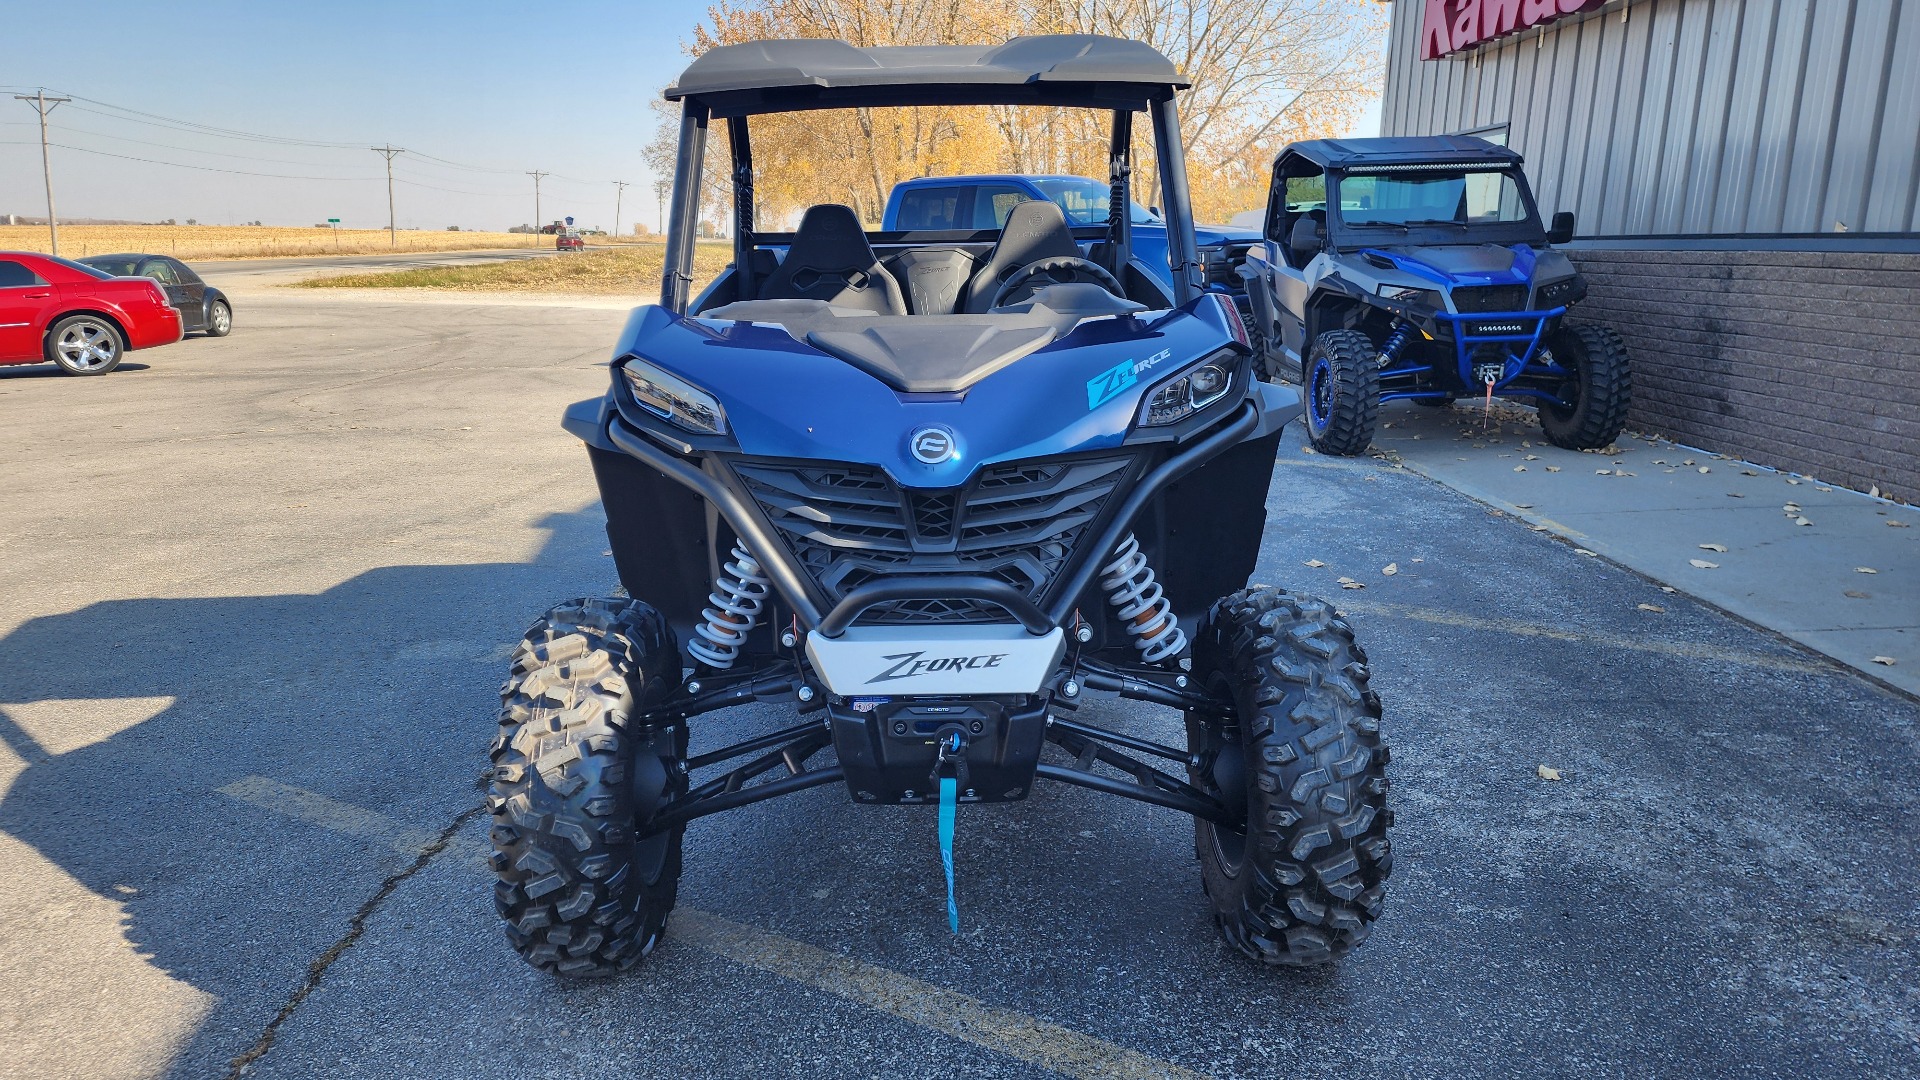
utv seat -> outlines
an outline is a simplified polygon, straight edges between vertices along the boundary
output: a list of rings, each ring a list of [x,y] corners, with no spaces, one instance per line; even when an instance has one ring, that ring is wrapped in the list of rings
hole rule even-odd
[[[844,205],[823,204],[810,207],[804,214],[785,258],[757,291],[759,300],[819,300],[838,307],[863,309],[884,315],[906,315],[908,310],[897,282],[880,264],[854,212]]]
[[[956,247],[910,248],[888,259],[886,265],[905,288],[906,297],[912,314],[938,316],[955,314],[977,266],[976,260],[964,250]]]
[[[1001,284],[1021,268],[1038,260],[1061,257],[1084,257],[1061,208],[1049,200],[1032,200],[1018,204],[1010,213],[999,237],[986,262],[968,283],[960,310],[972,314],[987,313]]]

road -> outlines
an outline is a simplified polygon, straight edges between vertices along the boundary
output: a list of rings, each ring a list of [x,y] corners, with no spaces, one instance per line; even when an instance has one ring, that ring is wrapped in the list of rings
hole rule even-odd
[[[221,260],[192,260],[193,268],[212,283],[230,291],[277,285],[319,275],[466,265],[549,257],[556,254],[549,239],[541,246],[522,249],[396,253],[392,254],[323,256]]]
[[[664,946],[626,979],[566,985],[524,967],[502,942],[491,908],[478,787],[508,645],[545,606],[614,587],[586,457],[556,423],[564,404],[599,392],[619,311],[336,300],[261,294],[231,336],[142,353],[107,379],[0,371],[0,911],[0,1076],[223,1076],[244,1056],[249,1077],[975,1076],[1462,1077],[1537,1075],[1895,1076],[1920,1074],[1920,874],[1914,863],[1917,704],[1403,469],[1302,455],[1290,431],[1269,499],[1270,523],[1257,580],[1332,591],[1362,634],[1388,714],[1397,860],[1385,919],[1364,949],[1333,971],[1264,971],[1224,951],[1208,921],[1186,821],[1079,789],[1043,788],[1027,803],[962,812],[957,857],[963,934],[948,935],[931,813],[857,806],[827,787],[694,823],[680,904]],[[1109,701],[1084,713],[1135,734],[1177,740],[1177,716]],[[780,722],[778,709],[718,713],[696,733],[696,749]]]

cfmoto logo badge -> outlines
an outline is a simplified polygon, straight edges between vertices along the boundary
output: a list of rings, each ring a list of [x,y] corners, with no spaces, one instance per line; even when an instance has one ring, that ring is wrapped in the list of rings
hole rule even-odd
[[[921,462],[930,465],[939,465],[956,457],[956,445],[954,435],[945,429],[934,427],[925,427],[915,430],[910,437],[910,449],[913,456]]]

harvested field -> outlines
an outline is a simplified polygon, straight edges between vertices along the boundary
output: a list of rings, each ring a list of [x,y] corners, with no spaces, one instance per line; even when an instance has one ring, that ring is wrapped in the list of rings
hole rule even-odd
[[[553,236],[495,232],[400,230],[392,244],[387,230],[195,225],[64,225],[59,229],[62,255],[71,258],[123,252],[168,254],[184,259],[214,259],[345,254],[375,254],[396,251],[443,251],[541,247],[552,248]],[[0,249],[46,253],[50,250],[48,230],[44,225],[0,225]],[[631,244],[659,246],[658,237],[589,237],[591,245]]]
[[[396,288],[447,291],[499,291],[606,295],[645,294],[659,289],[665,246],[654,244],[506,262],[348,274],[310,279],[289,286],[299,288]],[[731,246],[728,242],[702,243],[696,247],[694,271],[696,293],[731,261]]]

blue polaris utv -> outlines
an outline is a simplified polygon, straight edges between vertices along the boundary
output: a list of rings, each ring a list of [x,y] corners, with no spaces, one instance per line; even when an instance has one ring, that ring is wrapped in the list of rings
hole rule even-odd
[[[608,393],[570,408],[565,425],[588,445],[624,597],[566,602],[540,618],[514,652],[489,779],[496,903],[512,946],[538,968],[573,976],[624,971],[659,941],[674,903],[687,824],[704,816],[821,785],[841,785],[855,804],[926,807],[946,857],[950,926],[957,929],[950,845],[959,808],[1025,800],[1043,779],[1144,802],[1192,817],[1209,912],[1232,947],[1270,965],[1321,964],[1353,949],[1380,914],[1391,859],[1380,702],[1349,624],[1327,602],[1277,588],[1251,587],[1280,430],[1301,410],[1295,390],[1253,379],[1246,331],[1228,299],[1201,287],[1174,96],[1186,83],[1163,56],[1143,44],[1093,36],[1041,36],[990,47],[861,48],[823,39],[718,46],[697,59],[666,94],[683,108],[661,302],[635,310],[614,351]],[[999,229],[867,232],[845,205],[811,205],[790,234],[755,231],[752,123],[769,113],[930,105],[1094,110],[1111,120],[1110,206],[1129,206],[1135,118],[1149,122],[1175,269],[1170,291],[1139,263],[1125,211],[1075,226],[1052,201],[1022,202]],[[734,262],[698,298],[689,295],[703,161],[714,123],[724,120],[735,206]],[[698,731],[702,714],[753,702],[790,705],[793,723],[723,746]],[[1104,726],[1102,697],[1151,702],[1183,715],[1185,745]]]
[[[1534,405],[1546,439],[1566,449],[1607,447],[1624,427],[1631,397],[1630,359],[1618,334],[1604,325],[1568,320],[1568,311],[1585,297],[1588,286],[1565,255],[1549,246],[1572,240],[1574,217],[1563,211],[1544,227],[1516,152],[1472,136],[1312,140],[1288,145],[1275,160],[1262,246],[1251,251],[1239,271],[1247,280],[1251,338],[1270,372],[1296,374],[1305,395],[1307,432],[1316,449],[1335,455],[1358,455],[1370,446],[1380,403],[1402,399],[1442,408],[1459,397],[1500,397]]]

